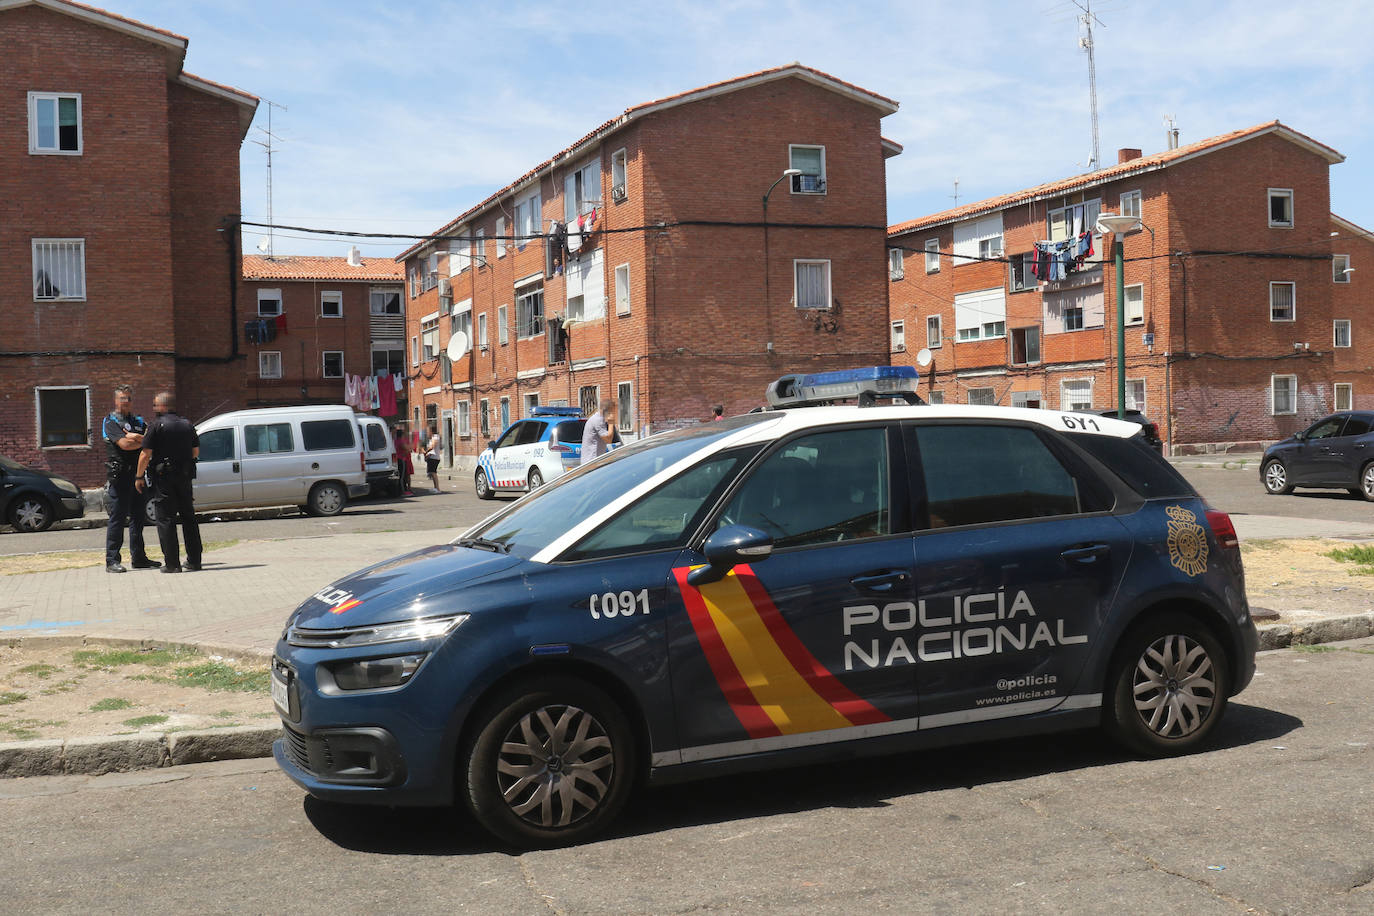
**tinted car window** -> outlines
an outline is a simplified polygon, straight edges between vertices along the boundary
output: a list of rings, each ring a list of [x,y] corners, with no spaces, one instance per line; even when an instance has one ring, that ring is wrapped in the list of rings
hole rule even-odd
[[[556,423],[550,439],[555,442],[569,444],[580,444],[586,420],[567,420]]]
[[[1116,476],[1141,496],[1147,498],[1177,498],[1194,496],[1195,492],[1178,471],[1149,446],[1140,433],[1125,439],[1115,437],[1078,433],[1069,435],[1070,440],[1102,463]]]
[[[816,433],[796,439],[762,462],[731,500],[720,519],[720,525],[739,524],[754,527],[771,534],[777,547],[810,545],[892,534],[887,439],[884,427]]]
[[[517,444],[522,431],[526,424],[523,421],[508,428],[500,437],[496,442],[495,448],[502,448],[511,446]]]
[[[352,425],[348,420],[305,421],[301,423],[302,436],[304,447],[307,451],[345,449],[351,449],[356,445]]]
[[[211,461],[230,460],[234,458],[234,431],[231,427],[206,431],[199,434],[199,446],[200,450],[198,460],[202,462]]]
[[[922,425],[916,431],[931,527],[936,528],[1075,514],[1086,510],[1080,501],[1078,483],[1035,431],[1023,427]]]
[[[1370,421],[1367,415],[1351,415],[1347,420],[1346,424],[1342,432],[1342,436],[1354,436],[1363,435],[1369,432],[1370,428]]]
[[[538,441],[546,426],[545,422],[532,420],[521,423],[521,430],[518,438],[515,444],[520,445],[532,444]]]
[[[1308,429],[1306,433],[1306,439],[1320,439],[1338,436],[1344,423],[1345,416],[1333,416],[1324,419]]]
[[[292,451],[294,447],[291,423],[279,423],[277,424],[268,424],[248,425],[244,427],[245,439],[245,453],[250,454],[260,454]]]
[[[368,449],[372,451],[381,451],[386,449],[386,437],[384,428],[376,424],[370,424],[366,426]]]

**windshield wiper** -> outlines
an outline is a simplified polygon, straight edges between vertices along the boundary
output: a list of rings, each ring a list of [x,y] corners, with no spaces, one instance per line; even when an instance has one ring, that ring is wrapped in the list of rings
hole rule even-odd
[[[509,545],[496,541],[481,537],[473,537],[471,538],[461,538],[455,541],[458,546],[484,549],[499,553],[509,553],[510,549]]]

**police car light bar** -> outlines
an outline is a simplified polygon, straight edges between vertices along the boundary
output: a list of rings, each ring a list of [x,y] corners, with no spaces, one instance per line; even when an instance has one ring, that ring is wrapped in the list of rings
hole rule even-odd
[[[578,418],[582,417],[582,412],[580,408],[576,407],[544,406],[538,406],[531,409],[530,415],[535,417],[544,416],[558,416]]]
[[[875,366],[818,373],[786,375],[769,384],[765,395],[770,407],[777,409],[820,405],[847,400],[857,400],[859,406],[873,406],[878,398],[903,399],[907,404],[919,405],[925,403],[916,392],[918,371],[912,366]]]

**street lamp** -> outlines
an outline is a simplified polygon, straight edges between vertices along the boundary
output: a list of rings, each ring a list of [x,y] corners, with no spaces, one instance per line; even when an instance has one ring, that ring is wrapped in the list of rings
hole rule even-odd
[[[1124,259],[1123,236],[1128,233],[1138,231],[1144,227],[1139,217],[1106,213],[1102,213],[1097,217],[1096,228],[1099,233],[1112,233],[1114,240],[1114,260],[1116,279],[1117,383],[1118,418],[1125,419],[1125,359],[1124,346],[1125,336],[1124,285],[1123,267]]]
[[[765,298],[764,307],[768,339],[767,348],[771,353],[773,336],[771,322],[769,259],[768,204],[771,194],[778,184],[784,180],[802,174],[802,170],[795,168],[787,168],[776,178],[762,197],[764,258]]]

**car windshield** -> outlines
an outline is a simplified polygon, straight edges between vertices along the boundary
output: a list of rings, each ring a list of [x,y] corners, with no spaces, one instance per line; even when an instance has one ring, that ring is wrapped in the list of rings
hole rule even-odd
[[[622,494],[686,457],[744,427],[776,419],[776,415],[758,414],[738,417],[661,434],[618,448],[593,463],[564,476],[485,522],[464,537],[477,537],[500,544],[512,553],[528,558]]]

